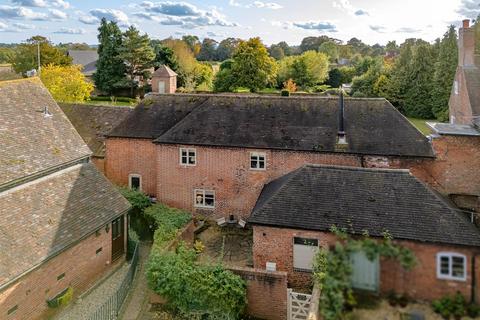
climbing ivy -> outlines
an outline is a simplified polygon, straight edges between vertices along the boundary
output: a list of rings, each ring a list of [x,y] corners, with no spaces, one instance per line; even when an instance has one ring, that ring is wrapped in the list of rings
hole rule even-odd
[[[347,305],[352,306],[356,304],[351,285],[351,280],[352,270],[350,258],[352,253],[358,251],[364,251],[368,259],[372,260],[378,256],[395,259],[406,269],[409,270],[414,267],[416,260],[414,254],[407,248],[394,244],[391,235],[385,232],[382,240],[375,240],[370,238],[368,232],[365,231],[360,238],[354,239],[343,229],[332,226],[331,230],[339,239],[333,248],[327,249],[323,248],[319,250],[314,260],[314,281],[320,285],[321,292],[320,303],[320,309],[323,316],[324,320],[334,320],[341,319]]]

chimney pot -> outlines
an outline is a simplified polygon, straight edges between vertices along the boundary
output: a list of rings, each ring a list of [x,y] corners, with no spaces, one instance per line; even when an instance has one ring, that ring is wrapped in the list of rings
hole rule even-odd
[[[469,28],[470,26],[470,21],[469,19],[465,19],[461,22],[463,23],[463,28]]]

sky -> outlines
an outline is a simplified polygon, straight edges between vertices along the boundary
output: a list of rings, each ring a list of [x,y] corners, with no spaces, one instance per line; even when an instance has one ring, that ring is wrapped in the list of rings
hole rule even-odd
[[[392,39],[400,43],[407,38],[420,38],[430,41],[442,36],[450,24],[460,26],[461,20],[466,18],[475,19],[480,12],[480,0],[264,0],[191,0],[179,1],[97,0],[0,0],[0,43],[17,43],[37,34],[45,36],[55,43],[80,42],[97,45],[97,29],[101,17],[116,21],[123,29],[133,25],[154,39],[163,39],[169,37],[179,38],[183,35],[192,34],[202,39],[206,37],[219,41],[228,37],[248,38],[258,36],[267,44],[285,41],[292,45],[298,45],[304,37],[324,35],[346,41],[354,36],[371,45],[376,43],[385,44]]]

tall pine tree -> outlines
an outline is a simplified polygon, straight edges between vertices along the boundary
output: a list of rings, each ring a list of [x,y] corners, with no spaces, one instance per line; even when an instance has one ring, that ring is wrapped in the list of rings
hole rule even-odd
[[[119,57],[123,62],[127,74],[129,78],[131,94],[133,96],[135,87],[137,84],[135,80],[138,76],[140,78],[139,83],[143,83],[143,79],[149,77],[149,68],[153,67],[154,63],[155,53],[153,49],[150,45],[150,40],[147,34],[141,35],[138,29],[132,26],[127,30],[126,30],[122,37],[122,46],[119,51]]]
[[[448,120],[448,103],[455,74],[458,58],[457,37],[455,28],[452,24],[444,35],[440,43],[438,58],[435,64],[435,70],[433,79],[432,102],[432,109],[433,113],[437,119],[443,121]]]
[[[116,22],[108,22],[104,17],[98,30],[99,49],[98,49],[99,59],[96,64],[97,70],[93,76],[94,81],[97,88],[106,94],[111,95],[115,93],[115,90],[126,85],[125,71],[125,66],[119,54],[119,51],[122,45],[122,33]]]

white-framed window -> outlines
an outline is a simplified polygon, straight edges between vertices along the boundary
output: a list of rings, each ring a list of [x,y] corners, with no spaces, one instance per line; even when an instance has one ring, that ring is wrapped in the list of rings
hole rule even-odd
[[[293,263],[295,271],[305,271],[309,272],[313,270],[313,262],[315,255],[318,251],[319,243],[318,239],[298,237],[293,237]]]
[[[459,94],[459,87],[458,82],[456,79],[454,82],[454,94],[457,95]]]
[[[129,174],[128,180],[129,182],[129,188],[134,189],[141,191],[142,189],[142,180],[141,175],[137,174]]]
[[[195,189],[194,192],[194,201],[195,207],[204,208],[214,208],[215,206],[215,193],[213,190]]]
[[[190,166],[195,166],[196,164],[196,149],[194,148],[180,148],[180,163],[181,165]]]
[[[251,152],[250,155],[250,169],[255,170],[265,170],[266,168],[266,154],[261,152]]]
[[[456,253],[448,252],[441,252],[437,254],[437,278],[442,279],[453,280],[466,281],[467,267],[467,260],[465,255]]]

